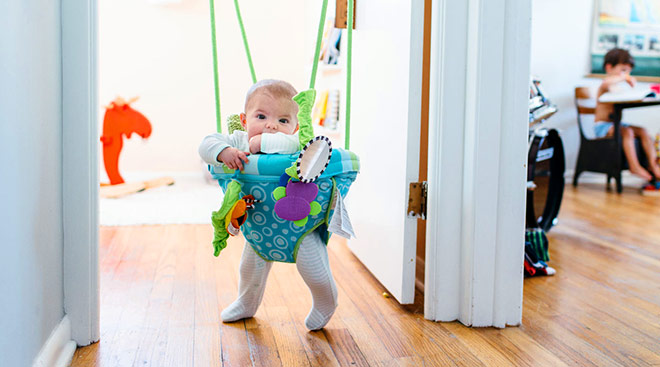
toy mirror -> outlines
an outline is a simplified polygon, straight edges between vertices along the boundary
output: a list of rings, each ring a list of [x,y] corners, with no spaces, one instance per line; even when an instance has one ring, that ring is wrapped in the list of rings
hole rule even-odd
[[[331,157],[332,152],[331,141],[326,136],[317,136],[307,143],[301,152],[297,160],[296,165],[298,177],[303,183],[313,182],[324,172],[328,165]]]

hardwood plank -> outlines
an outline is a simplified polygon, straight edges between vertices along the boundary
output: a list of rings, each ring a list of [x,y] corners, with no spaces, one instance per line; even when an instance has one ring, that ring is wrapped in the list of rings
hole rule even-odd
[[[104,364],[101,364],[100,344],[101,343],[97,342],[90,345],[83,347],[78,347],[72,359],[71,364],[74,367],[79,366],[92,367],[101,366]]]
[[[417,356],[412,341],[397,332],[397,329],[392,326],[380,311],[383,300],[382,294],[385,290],[381,285],[372,281],[371,276],[351,253],[345,245],[342,243],[334,245],[329,253],[331,263],[337,264],[340,269],[337,273],[342,285],[346,289],[350,299],[356,305],[370,327],[377,335],[393,359],[411,356]],[[355,278],[369,281],[367,282],[354,282]],[[360,270],[356,269],[359,265]]]
[[[531,288],[525,295],[537,295],[538,299],[553,309],[557,309],[561,306],[576,304],[576,312],[592,311],[599,313],[605,313],[604,318],[615,318],[629,326],[634,325],[637,331],[646,336],[652,338],[660,334],[660,320],[657,316],[660,312],[660,307],[637,297],[628,296],[616,288],[610,287],[589,276],[583,275],[580,271],[584,270],[580,262],[568,257],[562,262],[566,265],[572,265],[577,269],[571,272],[570,276],[563,275],[563,271],[557,276],[555,281],[544,284],[544,291],[561,292],[571,298],[562,300],[560,305],[556,299],[546,298],[543,293],[539,293],[539,289]],[[590,297],[581,297],[584,293],[584,289],[591,289]],[[527,297],[526,301],[534,300]],[[658,346],[655,342],[653,346]]]
[[[274,264],[272,273],[270,277],[269,291],[278,296],[281,305],[288,308],[291,324],[295,329],[298,339],[311,366],[340,366],[331,346],[323,332],[318,331],[310,332],[304,325],[304,321],[311,308],[312,302],[311,293],[298,272],[295,264]],[[325,327],[333,327],[329,325]]]
[[[152,301],[151,293],[154,287],[154,279],[160,259],[162,255],[159,250],[162,244],[161,240],[158,235],[162,230],[169,231],[163,227],[152,227],[150,231],[140,235],[132,236],[132,245],[144,247],[144,253],[140,260],[133,265],[137,270],[132,281],[130,290],[123,301],[125,305],[122,315],[119,320],[120,328],[113,343],[114,352],[111,356],[113,360],[117,361],[117,365],[132,365],[136,357],[140,343],[143,339],[148,307]],[[172,248],[177,242],[173,239],[165,248]]]
[[[193,358],[195,365],[202,366],[217,367],[222,365],[220,329],[220,322],[216,292],[216,281],[212,267],[214,257],[210,255],[208,242],[209,232],[207,226],[196,226],[194,230],[195,276],[195,308]]]
[[[572,330],[586,340],[593,340],[590,344],[594,345],[606,355],[625,364],[629,363],[626,355],[618,353],[619,349],[629,351],[647,361],[660,364],[660,355],[657,343],[633,326],[620,321],[618,317],[613,317],[600,310],[608,305],[590,305],[586,302],[580,300],[579,296],[567,301],[562,302],[562,315],[556,315],[554,302],[546,300],[543,294],[539,294],[537,290],[525,293],[529,302],[539,302],[538,311],[555,315],[554,320]],[[616,334],[610,333],[611,330],[617,330]]]
[[[643,263],[636,262],[634,258],[624,255],[620,252],[611,251],[598,245],[578,237],[571,237],[562,248],[562,255],[557,257],[558,264],[573,264],[578,261],[577,265],[571,267],[569,272],[583,274],[597,282],[617,290],[624,294],[644,299],[655,304],[660,304],[660,292],[648,292],[653,289],[658,290],[660,285],[654,280],[659,280],[658,274]]]
[[[194,228],[187,227],[172,237],[177,245],[175,252],[176,260],[174,272],[174,280],[172,288],[172,298],[170,314],[167,329],[167,345],[164,363],[159,363],[158,366],[193,367],[193,352],[195,313],[195,290],[196,286],[194,272],[195,251],[190,249],[189,238],[195,238]]]
[[[273,307],[268,309],[269,319],[272,324],[272,328],[280,359],[283,366],[311,366],[311,365],[301,341],[295,323],[300,322],[299,320],[292,320],[291,315],[287,307]]]
[[[249,348],[247,335],[244,321],[236,321],[238,322],[223,324],[221,329],[222,347],[222,362],[223,366],[232,366],[239,367],[252,365],[252,361]]]
[[[405,307],[381,294],[386,291],[350,252],[341,239],[334,239],[328,247],[331,267],[338,286],[339,307],[324,331],[310,332],[303,326],[312,298],[293,264],[274,264],[261,307],[254,318],[226,325],[220,321],[220,311],[235,299],[238,280],[238,268],[244,240],[234,236],[218,258],[212,257],[212,229],[210,225],[180,225],[101,228],[99,255],[101,287],[101,342],[77,350],[71,366],[153,365],[158,366],[333,366],[356,365],[383,366],[470,366],[493,365],[550,366],[642,366],[660,364],[660,241],[660,220],[660,198],[644,197],[628,186],[621,195],[604,190],[604,185],[580,184],[579,189],[566,188],[559,224],[549,232],[551,265],[557,269],[556,276],[525,279],[522,325],[513,329],[467,328],[458,323],[435,323],[423,319],[419,306]]]
[[[240,256],[243,246],[242,237],[231,237],[228,241],[227,247],[220,253],[219,257],[213,259],[214,267],[214,275],[216,279],[216,285],[217,299],[220,306],[219,312],[233,302],[237,296],[238,278],[238,268],[240,260]],[[252,362],[245,325],[245,321],[241,320],[233,323],[220,323],[222,352],[221,353],[223,366],[232,366],[239,367],[252,365]],[[207,243],[210,247],[212,236],[211,235]],[[213,257],[209,249],[208,256]]]
[[[274,366],[283,366],[279,356],[278,350],[274,335],[271,327],[264,323],[260,324],[254,323],[250,326],[248,320],[246,323],[247,335],[251,358],[254,366],[261,366],[265,367]]]
[[[131,230],[127,239],[129,248],[125,252],[115,270],[116,274],[112,280],[106,279],[106,286],[105,293],[110,295],[111,299],[106,301],[115,305],[118,312],[105,315],[101,313],[101,327],[102,331],[100,343],[108,345],[109,349],[101,348],[109,354],[102,353],[102,360],[107,360],[117,365],[129,365],[133,362],[137,349],[135,341],[141,338],[140,326],[145,316],[144,310],[149,302],[149,292],[152,287],[151,280],[155,269],[153,259],[158,253],[152,250],[156,239],[153,235],[157,232],[151,228],[139,234],[135,231]],[[103,324],[107,325],[105,330],[113,330],[109,325],[114,325],[114,332],[103,335]],[[104,284],[102,283],[102,293]]]
[[[532,308],[525,307],[523,323],[521,327],[526,333],[538,343],[555,355],[565,363],[572,366],[615,366],[619,365],[596,349],[589,343],[567,329],[562,327],[557,323],[555,318],[543,316],[539,314]]]
[[[359,348],[354,341],[349,331],[345,329],[329,329],[324,330],[324,334],[331,345],[337,359],[342,366],[369,366],[369,365]]]
[[[138,348],[133,363],[139,365],[156,365],[165,353],[167,337],[167,328],[171,307],[174,273],[176,257],[174,251],[176,244],[173,234],[174,228],[164,227],[156,248],[153,252],[158,256],[156,267],[152,277],[152,285],[149,295],[149,302],[145,309],[146,314],[142,326],[142,336],[137,344]]]
[[[358,347],[368,361],[373,364],[379,362],[389,362],[395,360],[389,352],[377,334],[370,326],[360,310],[355,304],[344,288],[343,283],[338,283],[338,298],[339,306],[329,326],[331,328],[342,328],[349,331]],[[342,270],[337,268],[338,272]]]
[[[458,323],[431,323],[418,316],[410,325],[404,330],[406,334],[417,335],[422,339],[428,339],[429,343],[423,348],[417,348],[418,353],[424,358],[430,358],[444,365],[469,366],[483,366],[484,364],[468,346],[463,339],[458,337],[445,326]]]

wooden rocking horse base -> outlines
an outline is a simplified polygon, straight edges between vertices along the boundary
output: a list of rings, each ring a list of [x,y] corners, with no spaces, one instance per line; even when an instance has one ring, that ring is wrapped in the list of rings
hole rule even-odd
[[[141,182],[127,183],[112,185],[105,183],[101,183],[100,192],[100,196],[104,198],[117,198],[143,191],[147,189],[168,185],[173,185],[175,181],[172,177],[162,177]]]

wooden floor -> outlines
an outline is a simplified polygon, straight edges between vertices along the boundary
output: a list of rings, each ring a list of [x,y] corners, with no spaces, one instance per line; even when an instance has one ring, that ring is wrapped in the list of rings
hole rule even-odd
[[[219,322],[219,312],[236,297],[237,270],[242,244],[239,240],[233,240],[219,258],[212,257],[210,225],[183,225],[101,228],[101,342],[76,351],[72,366],[81,366],[329,366],[638,366],[660,365],[660,198],[641,197],[635,190],[627,190],[621,195],[605,191],[603,185],[581,184],[578,189],[567,187],[558,225],[549,233],[551,265],[557,269],[557,276],[525,279],[523,323],[520,327],[472,329],[457,323],[435,323],[423,319],[420,307],[402,308],[395,300],[382,296],[384,290],[340,241],[329,245],[330,263],[339,288],[339,308],[329,324],[323,331],[308,332],[302,324],[312,300],[294,265],[277,263],[271,273],[263,303],[255,318],[230,324]]]

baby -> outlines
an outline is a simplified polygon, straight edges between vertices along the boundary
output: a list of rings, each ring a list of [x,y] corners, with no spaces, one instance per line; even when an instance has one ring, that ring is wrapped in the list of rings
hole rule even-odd
[[[298,128],[297,112],[299,106],[291,99],[298,93],[289,83],[277,80],[262,80],[251,87],[246,95],[245,112],[240,114],[241,123],[246,131],[234,131],[230,136],[216,133],[205,137],[199,148],[199,153],[203,160],[209,164],[217,166],[223,163],[232,169],[243,170],[243,164],[249,162],[249,154],[262,153],[273,153],[290,154],[299,151],[299,139],[295,133]],[[318,330],[324,327],[333,315],[337,306],[337,289],[329,265],[326,246],[315,230],[301,241],[296,258],[296,267],[312,294],[313,306],[305,321],[306,327],[310,330]],[[238,298],[221,313],[221,317],[224,322],[231,322],[254,316],[263,297],[267,278],[272,263],[261,258],[246,241],[243,251],[239,269],[239,277]]]

